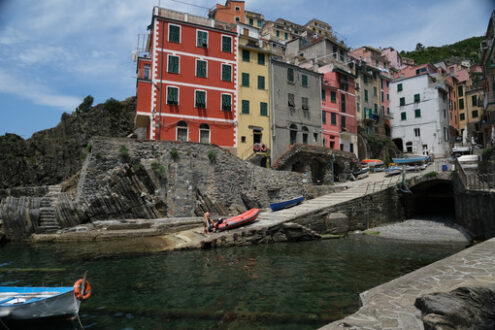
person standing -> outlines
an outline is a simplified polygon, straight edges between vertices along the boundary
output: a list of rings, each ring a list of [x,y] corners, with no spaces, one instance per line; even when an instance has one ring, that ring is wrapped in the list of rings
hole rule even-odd
[[[210,213],[208,211],[204,213],[203,219],[203,223],[204,227],[203,232],[206,234],[210,232],[213,225],[210,217]]]

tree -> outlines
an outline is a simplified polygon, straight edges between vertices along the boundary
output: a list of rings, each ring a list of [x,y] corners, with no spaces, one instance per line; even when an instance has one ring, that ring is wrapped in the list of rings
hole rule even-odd
[[[423,51],[425,48],[423,44],[421,43],[417,43],[415,50],[418,51]]]
[[[76,113],[83,112],[83,113],[87,112],[91,109],[94,99],[91,95],[89,95],[85,97],[83,101],[76,109]]]

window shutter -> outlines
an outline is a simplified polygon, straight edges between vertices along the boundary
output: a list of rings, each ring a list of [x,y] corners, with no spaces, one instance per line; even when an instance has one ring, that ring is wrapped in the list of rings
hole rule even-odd
[[[260,115],[263,116],[267,116],[267,104],[268,103],[262,102],[260,104]]]
[[[231,38],[226,36],[222,36],[222,51],[225,52],[231,52]]]
[[[169,25],[169,41],[172,42],[179,43],[180,41],[180,27],[173,25]]]

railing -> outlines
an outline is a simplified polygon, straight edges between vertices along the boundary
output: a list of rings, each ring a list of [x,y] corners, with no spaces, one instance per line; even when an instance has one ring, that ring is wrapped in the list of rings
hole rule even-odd
[[[477,171],[469,172],[466,171],[457,159],[455,163],[457,172],[466,189],[468,190],[487,191],[495,191],[495,173],[486,173],[482,174]]]

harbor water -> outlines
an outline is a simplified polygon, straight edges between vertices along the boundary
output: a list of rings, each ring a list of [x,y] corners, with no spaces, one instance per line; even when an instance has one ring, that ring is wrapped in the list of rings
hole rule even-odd
[[[154,254],[120,255],[118,245],[100,245],[99,250],[106,253],[97,253],[80,244],[44,245],[33,246],[16,244],[8,244],[0,247],[0,286],[69,286],[87,270],[92,289],[92,297],[81,305],[80,320],[85,329],[95,329],[228,328],[314,329],[355,312],[359,305],[359,293],[400,276],[459,251],[461,246],[434,246],[409,244],[359,235],[341,239],[294,243],[283,243],[212,250],[201,250]],[[78,322],[73,321],[56,325],[69,329],[78,327]],[[47,330],[54,325],[46,325]]]

